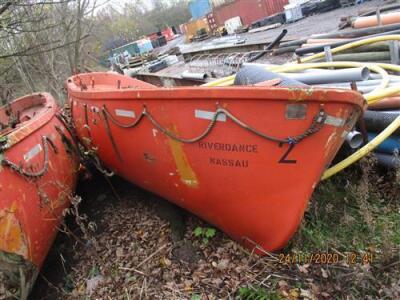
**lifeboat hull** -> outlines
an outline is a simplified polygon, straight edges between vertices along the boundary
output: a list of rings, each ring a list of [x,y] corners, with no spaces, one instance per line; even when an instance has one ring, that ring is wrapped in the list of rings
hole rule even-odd
[[[353,126],[365,104],[361,95],[352,91],[278,88],[257,86],[213,88],[198,87],[184,88],[157,88],[141,81],[111,73],[79,74],[69,79],[67,83],[73,118],[80,140],[88,147],[96,150],[104,165],[126,179],[175,203],[220,228],[233,238],[251,249],[278,250],[286,244],[298,227],[311,195],[324,170],[331,162],[344,140],[345,135]]]
[[[62,211],[70,205],[71,196],[75,188],[77,176],[78,156],[74,151],[71,136],[61,120],[55,116],[60,109],[50,94],[31,94],[15,100],[8,105],[0,108],[0,121],[3,127],[0,134],[0,271],[6,275],[10,285],[21,288],[19,298],[25,299],[34,282],[56,235],[62,218]],[[20,120],[13,124],[13,118]]]

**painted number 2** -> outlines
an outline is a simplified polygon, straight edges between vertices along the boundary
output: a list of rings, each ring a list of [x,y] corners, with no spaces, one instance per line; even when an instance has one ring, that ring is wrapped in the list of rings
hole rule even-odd
[[[296,164],[297,162],[297,160],[288,159],[289,154],[291,153],[295,146],[295,144],[289,144],[289,146],[288,148],[279,161],[279,163],[286,164]],[[283,147],[283,143],[280,143],[279,146],[281,148]]]

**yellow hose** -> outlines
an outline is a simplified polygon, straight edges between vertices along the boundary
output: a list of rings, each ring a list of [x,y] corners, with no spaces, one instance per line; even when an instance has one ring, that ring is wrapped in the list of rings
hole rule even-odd
[[[364,95],[366,101],[370,104],[374,103],[388,96],[400,93],[400,86],[387,88],[389,81],[388,73],[385,70],[400,72],[400,66],[390,64],[378,63],[341,62],[323,62],[319,63],[297,64],[292,64],[280,66],[274,66],[267,68],[268,70],[280,73],[299,71],[311,68],[318,68],[337,67],[341,68],[352,67],[360,67],[365,66],[382,76],[382,81],[379,87],[373,91]],[[366,145],[350,156],[339,163],[328,169],[324,173],[321,179],[325,180],[349,166],[368,154],[378,146],[394,132],[400,127],[400,115],[382,132]],[[400,35],[390,35],[367,39],[347,44],[343,46],[332,49],[332,53],[336,53],[347,49],[381,41],[392,40],[400,40]],[[232,75],[207,84],[204,86],[228,86],[233,84],[235,75]],[[307,62],[317,58],[323,57],[325,53],[320,53],[303,59],[302,62]]]
[[[291,64],[279,66],[271,66],[265,69],[275,72],[281,73],[305,70],[311,68],[325,68],[334,67],[338,68],[359,67],[367,67],[374,72],[379,73],[382,77],[382,81],[379,87],[373,91],[365,95],[364,96],[369,103],[373,103],[382,98],[398,93],[400,89],[394,88],[389,88],[385,89],[389,83],[389,79],[388,74],[384,69],[388,69],[392,71],[400,71],[400,66],[396,66],[388,64],[377,64],[354,62],[322,62],[320,63],[298,64]],[[223,86],[229,86],[233,84],[236,75],[232,75],[203,85],[208,87]]]
[[[400,116],[398,116],[390,125],[366,145],[353,154],[334,166],[325,171],[321,179],[322,180],[328,179],[328,178],[354,163],[372,151],[378,146],[395,131],[400,127]]]
[[[202,86],[209,87],[224,86],[228,86],[233,85],[234,79],[235,79],[235,75],[233,75],[219,79],[216,80],[202,85]]]
[[[385,36],[381,36],[369,38],[349,43],[342,46],[331,49],[331,53],[333,54],[346,50],[364,45],[383,41],[394,40],[400,40],[400,35],[389,35]],[[316,59],[325,57],[325,52],[321,52],[304,58],[300,60],[301,63],[305,62],[309,62]]]

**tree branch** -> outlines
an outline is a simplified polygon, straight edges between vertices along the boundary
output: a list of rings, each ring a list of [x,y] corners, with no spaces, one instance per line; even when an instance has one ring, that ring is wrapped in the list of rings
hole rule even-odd
[[[27,49],[13,53],[4,55],[0,55],[0,59],[8,58],[13,57],[20,57],[36,55],[37,54],[49,52],[58,49],[74,44],[80,41],[89,37],[90,35],[88,34],[75,41],[70,42],[54,47],[38,51],[32,53],[31,51],[46,45],[53,44],[58,42],[60,41],[54,41],[40,44],[30,47]]]

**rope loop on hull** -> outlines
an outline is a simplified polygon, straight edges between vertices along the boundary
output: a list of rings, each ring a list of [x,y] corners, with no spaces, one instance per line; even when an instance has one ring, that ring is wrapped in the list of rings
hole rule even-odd
[[[139,116],[132,124],[124,124],[115,119],[115,118],[110,112],[104,104],[102,110],[105,122],[107,134],[108,134],[112,142],[116,146],[115,142],[111,134],[111,130],[108,123],[108,119],[115,125],[122,128],[132,128],[138,125],[145,116],[146,118],[160,131],[172,139],[184,143],[195,143],[205,138],[212,130],[217,122],[218,116],[224,114],[236,124],[242,128],[248,131],[267,140],[283,144],[296,144],[308,137],[316,133],[324,126],[327,115],[325,111],[321,108],[318,114],[314,116],[311,125],[302,133],[294,137],[280,138],[268,135],[256,129],[245,123],[238,118],[226,109],[219,106],[211,119],[211,121],[203,133],[196,137],[192,138],[184,138],[178,136],[161,125],[152,115],[145,105],[142,112]]]
[[[30,178],[38,178],[43,176],[47,173],[49,165],[49,143],[55,154],[59,153],[55,145],[51,139],[46,136],[42,136],[42,143],[44,154],[44,160],[42,169],[36,172],[32,172],[28,171],[23,168],[22,164],[17,165],[17,164],[5,158],[4,157],[1,161],[1,165],[5,167],[7,167],[21,175]]]

